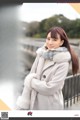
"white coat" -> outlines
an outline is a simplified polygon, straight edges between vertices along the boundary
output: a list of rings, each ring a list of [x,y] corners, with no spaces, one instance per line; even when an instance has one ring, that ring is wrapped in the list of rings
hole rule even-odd
[[[32,79],[30,84],[31,86],[32,92],[31,90],[30,103],[30,109],[33,110],[60,110],[64,109],[64,103],[62,91],[64,85],[65,79],[67,75],[69,68],[69,63],[71,59],[71,56],[69,52],[68,51],[64,52],[61,52],[55,55],[54,56],[52,61],[50,60],[45,60],[39,53],[42,49],[43,48],[39,48],[37,52],[37,56],[35,60],[31,69],[30,74],[35,73],[37,74],[37,78],[33,77],[33,79]],[[26,106],[26,104],[23,105]],[[26,81],[25,84],[26,86]]]

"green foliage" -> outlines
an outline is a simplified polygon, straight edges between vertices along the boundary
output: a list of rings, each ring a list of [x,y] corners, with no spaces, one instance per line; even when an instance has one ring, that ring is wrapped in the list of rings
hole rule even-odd
[[[36,38],[41,38],[41,35],[39,34],[34,34],[33,37]]]
[[[45,27],[45,22],[48,20],[46,19],[45,19],[41,21],[39,27],[39,33],[41,33],[46,32]]]
[[[59,26],[63,28],[66,32],[68,36],[68,37],[73,38],[80,38],[80,19],[72,20],[67,19],[66,17],[61,14],[60,15],[56,15],[51,17],[47,19],[45,19],[40,22],[35,22],[37,21],[32,22],[27,25],[28,27],[27,28],[26,35],[31,37],[40,38],[45,38],[46,36],[47,31],[52,27],[57,26]]]
[[[46,32],[42,33],[40,33],[41,38],[45,38],[46,36]]]

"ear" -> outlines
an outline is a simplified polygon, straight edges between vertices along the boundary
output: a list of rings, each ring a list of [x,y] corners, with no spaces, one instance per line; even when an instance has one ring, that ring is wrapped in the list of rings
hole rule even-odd
[[[61,40],[61,47],[63,45],[64,41],[65,40]]]

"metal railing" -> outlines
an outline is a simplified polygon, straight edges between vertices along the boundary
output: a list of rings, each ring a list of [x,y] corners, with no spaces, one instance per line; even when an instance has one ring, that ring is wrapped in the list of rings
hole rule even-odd
[[[64,107],[67,107],[71,106],[71,105],[76,103],[77,102],[78,102],[80,94],[80,74],[78,74],[74,76],[73,75],[69,76],[66,78],[63,90],[64,102]]]

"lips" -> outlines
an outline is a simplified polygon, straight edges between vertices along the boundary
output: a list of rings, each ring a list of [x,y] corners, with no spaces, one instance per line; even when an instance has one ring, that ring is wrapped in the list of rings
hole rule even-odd
[[[49,50],[50,49],[54,48],[54,46],[48,46]]]

